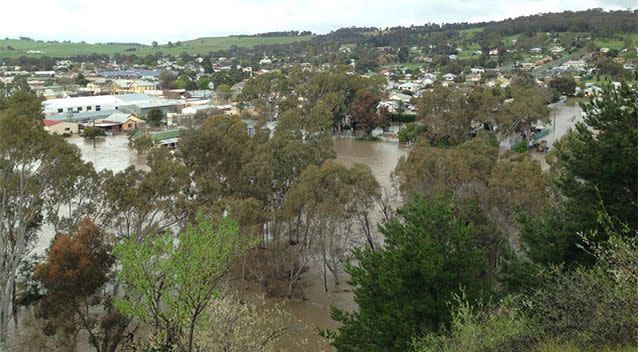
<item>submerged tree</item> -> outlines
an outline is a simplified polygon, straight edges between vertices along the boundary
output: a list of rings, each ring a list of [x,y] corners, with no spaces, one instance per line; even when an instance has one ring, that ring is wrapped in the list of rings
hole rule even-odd
[[[41,223],[44,215],[42,210],[43,202],[54,196],[61,187],[66,187],[78,175],[69,172],[81,163],[78,150],[65,142],[62,138],[48,134],[41,125],[41,103],[37,96],[31,93],[19,91],[13,94],[0,108],[0,288],[0,343],[5,340],[8,321],[11,315],[12,302],[15,297],[15,283],[17,270],[29,247],[37,238],[37,230]]]
[[[112,255],[109,237],[89,220],[85,219],[77,227],[74,233],[59,235],[49,250],[46,261],[38,265],[35,270],[35,279],[41,282],[45,292],[39,307],[39,316],[49,321],[45,327],[46,335],[66,329],[83,330],[89,335],[89,344],[99,352],[114,352],[124,337],[129,321],[111,305],[111,298],[116,294],[117,285],[107,285],[111,277],[111,268],[115,259]]]

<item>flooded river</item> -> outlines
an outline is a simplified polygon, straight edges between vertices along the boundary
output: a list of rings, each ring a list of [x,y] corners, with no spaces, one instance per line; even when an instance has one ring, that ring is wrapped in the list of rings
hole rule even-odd
[[[333,329],[339,327],[330,317],[330,307],[335,306],[351,311],[355,306],[353,295],[345,281],[338,287],[334,287],[333,283],[329,281],[329,292],[325,293],[322,274],[319,269],[314,269],[304,274],[300,284],[303,288],[304,300],[291,300],[283,302],[283,308],[289,311],[299,319],[307,328],[306,336],[297,336],[293,338],[306,338],[312,350],[321,351],[327,351],[331,350],[324,340],[317,335],[317,327]],[[355,163],[360,163],[368,165],[382,187],[390,186],[390,176],[401,156],[407,153],[407,149],[394,142],[370,142],[356,141],[350,138],[335,138],[334,147],[337,157],[337,161],[349,166]],[[79,137],[68,138],[68,142],[79,147],[83,159],[92,163],[97,171],[109,169],[115,172],[121,171],[131,165],[142,168],[146,167],[144,157],[138,155],[136,151],[129,147],[127,137],[122,135],[105,138],[97,141],[95,149],[92,142]],[[50,229],[44,228],[39,242],[36,248],[36,252],[42,252],[48,247],[53,234]],[[276,299],[269,299],[274,303],[281,302]],[[381,218],[373,214],[372,218]]]
[[[312,350],[327,351],[331,348],[316,334],[316,327],[336,329],[339,325],[330,318],[330,306],[336,306],[350,311],[356,307],[349,285],[343,283],[337,288],[329,281],[329,292],[325,292],[323,285],[323,278],[318,266],[315,268],[304,274],[300,284],[303,289],[304,299],[283,302],[283,308],[289,311],[308,327],[306,336],[297,336],[293,338],[307,338]],[[368,165],[382,187],[390,187],[390,177],[400,157],[407,154],[408,150],[397,143],[389,142],[365,142],[347,138],[335,138],[334,147],[338,161],[349,166],[356,163]],[[69,138],[68,142],[79,147],[83,160],[92,162],[97,171],[107,169],[117,172],[123,170],[131,165],[141,168],[146,168],[144,157],[129,147],[127,136],[122,135],[105,138],[97,141],[95,149],[92,142],[79,137]],[[577,106],[570,106],[559,103],[551,106],[552,112],[550,116],[552,131],[544,138],[550,147],[578,122],[582,121],[582,110]],[[40,252],[47,248],[53,233],[45,227],[36,250]],[[546,167],[543,154],[538,154],[533,156]],[[274,303],[281,303],[280,299],[268,299]],[[373,214],[372,219],[380,219],[379,214]]]

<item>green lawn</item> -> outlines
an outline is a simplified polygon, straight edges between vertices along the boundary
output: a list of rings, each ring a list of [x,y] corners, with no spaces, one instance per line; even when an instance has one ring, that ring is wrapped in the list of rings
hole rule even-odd
[[[142,56],[159,51],[176,55],[185,52],[189,53],[202,54],[214,51],[228,49],[233,46],[244,47],[253,47],[257,45],[282,44],[308,40],[313,36],[267,37],[242,37],[231,36],[227,37],[215,37],[203,38],[182,42],[180,46],[175,46],[170,48],[166,45],[161,45],[157,48],[145,45],[140,46],[125,44],[101,44],[50,42],[9,39],[0,39],[0,58],[26,56],[46,56],[60,58],[69,57],[75,55],[84,55],[94,53],[112,55],[116,53],[125,54],[133,54]],[[40,51],[45,53],[27,53],[31,50]],[[8,46],[13,47],[15,50],[7,50]]]

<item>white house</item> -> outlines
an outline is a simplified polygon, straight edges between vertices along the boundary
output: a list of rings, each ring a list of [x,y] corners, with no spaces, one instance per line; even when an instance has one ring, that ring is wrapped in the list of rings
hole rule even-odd
[[[389,100],[402,102],[407,103],[412,99],[412,96],[400,93],[394,93],[396,94],[392,94],[389,98]]]
[[[446,81],[453,81],[455,78],[457,76],[451,73],[447,73],[442,76]]]
[[[399,90],[404,91],[408,91],[412,93],[416,93],[421,87],[420,85],[412,82],[406,82],[408,83],[404,83],[398,86]]]

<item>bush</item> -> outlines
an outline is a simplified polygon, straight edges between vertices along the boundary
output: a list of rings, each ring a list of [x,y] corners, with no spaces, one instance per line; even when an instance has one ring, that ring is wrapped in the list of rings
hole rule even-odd
[[[416,120],[416,116],[418,115],[412,114],[398,114],[394,113],[396,114],[389,114],[387,118],[391,121],[403,123],[408,123],[417,121]]]
[[[568,341],[582,348],[613,347],[638,343],[638,296],[635,288],[629,283],[617,280],[609,272],[600,266],[596,266],[592,269],[577,269],[571,273],[551,272],[546,276],[546,287],[537,290],[532,297],[534,316],[547,335],[558,337],[562,340]]]
[[[528,151],[527,144],[527,140],[523,140],[516,144],[512,147],[512,151],[516,152],[517,153],[525,153]]]
[[[402,143],[414,142],[421,135],[426,131],[426,127],[422,125],[415,123],[408,123],[405,127],[401,129],[398,133],[399,142]]]
[[[440,352],[505,351],[531,351],[536,342],[537,330],[530,319],[523,314],[513,303],[512,299],[508,298],[496,306],[484,306],[480,304],[473,308],[464,298],[455,296],[457,307],[453,315],[450,332],[442,334],[429,333],[424,337],[415,341],[413,347],[416,352]]]

